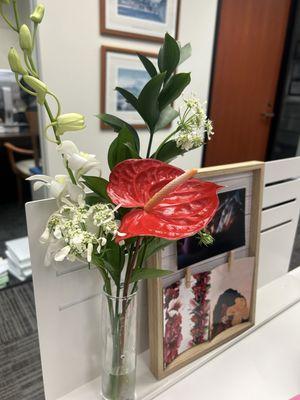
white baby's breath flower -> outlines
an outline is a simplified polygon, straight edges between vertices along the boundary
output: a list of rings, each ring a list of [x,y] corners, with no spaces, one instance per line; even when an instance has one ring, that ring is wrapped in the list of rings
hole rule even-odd
[[[188,151],[199,147],[205,144],[206,140],[210,140],[213,134],[212,127],[212,123],[207,117],[204,106],[206,104],[202,104],[199,99],[193,96],[188,99],[184,99],[185,107],[182,111],[181,109],[180,118],[178,124],[178,131],[175,137],[176,146],[184,151]]]
[[[188,151],[195,148],[199,147],[203,145],[204,141],[203,137],[199,134],[192,132],[187,132],[183,131],[178,133],[177,137],[175,139],[177,147],[182,149],[183,150]]]
[[[51,248],[51,253],[54,254],[54,260],[59,262],[66,259],[73,261],[76,259],[85,260],[90,264],[94,251],[100,254],[102,250],[106,245],[108,240],[113,240],[118,233],[119,222],[115,217],[115,210],[111,204],[98,204],[91,206],[87,204],[83,203],[79,205],[66,201],[57,212],[51,215],[48,220],[46,228],[41,237],[41,241],[45,242],[49,241]],[[59,244],[58,246],[53,246],[53,242]],[[49,261],[49,253],[47,257]]]

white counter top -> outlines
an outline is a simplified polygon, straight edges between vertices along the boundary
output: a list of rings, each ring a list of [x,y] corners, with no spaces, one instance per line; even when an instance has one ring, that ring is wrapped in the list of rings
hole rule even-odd
[[[162,380],[158,382],[152,375],[148,367],[148,351],[138,357],[137,392],[137,399],[149,400],[155,398],[161,400],[185,398],[199,400],[203,399],[208,400],[242,400],[286,400],[300,392],[300,266],[299,268],[259,289],[257,297],[256,325],[243,334]],[[100,398],[100,379],[96,379],[57,400],[95,400]]]

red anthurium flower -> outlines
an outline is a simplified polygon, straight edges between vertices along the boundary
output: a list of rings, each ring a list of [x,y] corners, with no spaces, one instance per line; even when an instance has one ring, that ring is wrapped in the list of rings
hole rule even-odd
[[[222,187],[210,182],[205,182],[192,177],[197,173],[197,169],[185,172],[178,168],[154,159],[130,159],[117,164],[111,172],[107,189],[108,194],[114,203],[126,208],[134,208],[123,217],[119,231],[125,235],[117,239],[118,241],[132,237],[141,236],[154,236],[174,240],[194,235],[208,224],[217,210],[219,202],[217,192]]]

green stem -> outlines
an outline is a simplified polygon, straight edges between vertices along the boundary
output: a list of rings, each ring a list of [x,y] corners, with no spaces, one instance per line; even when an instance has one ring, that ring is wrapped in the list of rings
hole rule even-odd
[[[38,25],[37,23],[34,23],[33,37],[32,40],[32,50],[33,52],[36,40],[36,36]]]
[[[57,105],[57,113],[55,118],[56,120],[61,113],[61,106],[59,101],[57,97],[54,93],[50,92],[47,93],[52,96],[56,101]]]
[[[1,3],[0,5],[0,14],[9,27],[15,31],[18,32],[18,30],[6,16],[3,12]]]
[[[152,143],[153,141],[154,132],[150,132],[150,137],[148,146],[146,158],[149,158],[150,156]]]
[[[38,78],[38,76],[34,70],[32,68],[27,55],[28,54],[24,53],[24,60],[27,68],[30,74],[37,78]]]
[[[36,76],[37,78],[38,76],[38,75],[36,67],[32,58],[32,55],[29,55],[28,57],[30,64],[31,67],[33,71]]]
[[[148,239],[145,239],[145,242],[143,250],[141,259],[139,265],[138,264],[137,268],[142,268],[143,266],[144,261],[147,247],[149,242],[147,241],[146,240]],[[131,295],[137,290],[138,282],[136,281],[133,286],[132,290],[131,291]]]
[[[16,2],[16,0],[13,0],[13,7],[14,13],[16,24],[17,31],[19,32],[20,27],[20,23],[18,10]]]
[[[15,74],[16,83],[17,83],[20,88],[29,94],[33,96],[37,96],[38,95],[34,92],[28,89],[19,81],[18,74]]]

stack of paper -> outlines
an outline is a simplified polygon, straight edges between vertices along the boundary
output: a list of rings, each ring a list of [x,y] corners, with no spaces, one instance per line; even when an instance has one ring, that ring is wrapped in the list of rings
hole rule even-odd
[[[24,237],[17,239],[11,240],[6,242],[6,249],[7,247],[6,253],[8,264],[8,268],[10,273],[15,276],[18,280],[23,281],[27,278],[32,275],[31,264],[29,250],[28,237]]]
[[[7,260],[0,257],[0,289],[6,287],[9,281],[8,269],[8,265]]]

